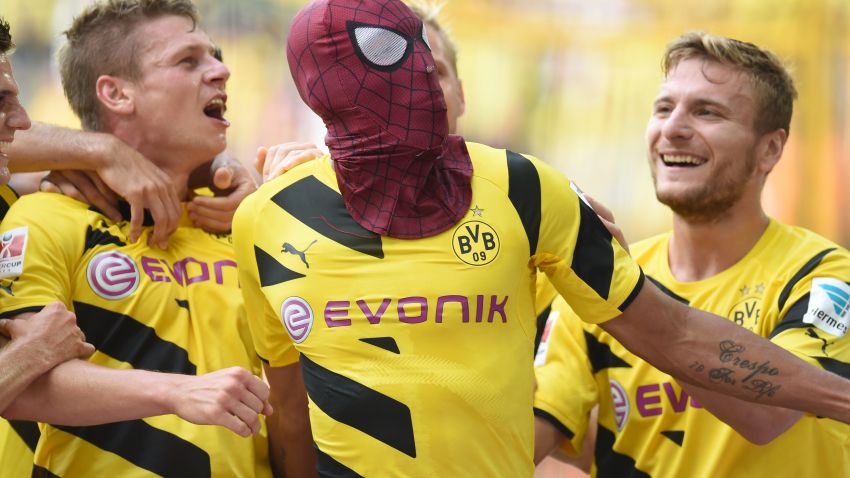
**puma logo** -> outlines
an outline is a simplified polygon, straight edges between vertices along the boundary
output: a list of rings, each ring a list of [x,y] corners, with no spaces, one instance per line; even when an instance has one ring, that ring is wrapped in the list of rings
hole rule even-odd
[[[317,242],[317,240],[313,240],[303,251],[297,250],[294,246],[287,242],[284,243],[282,247],[281,253],[287,253],[295,255],[299,257],[301,261],[305,264],[308,269],[310,267],[308,262],[306,259],[306,252],[311,246]]]

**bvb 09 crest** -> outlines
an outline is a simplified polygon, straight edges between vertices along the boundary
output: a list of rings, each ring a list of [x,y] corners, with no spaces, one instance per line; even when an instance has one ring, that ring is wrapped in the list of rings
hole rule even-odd
[[[499,252],[500,244],[499,238],[496,232],[491,226],[481,221],[469,221],[458,226],[455,230],[452,239],[453,250],[458,258],[465,263],[474,266],[482,266],[490,263],[495,259]]]

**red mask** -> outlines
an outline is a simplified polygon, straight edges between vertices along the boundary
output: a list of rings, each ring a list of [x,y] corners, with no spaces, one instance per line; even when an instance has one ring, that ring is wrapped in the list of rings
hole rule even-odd
[[[300,95],[307,105],[323,119],[328,131],[326,143],[334,160],[336,174],[347,210],[361,226],[378,234],[407,239],[431,236],[447,230],[465,216],[471,201],[471,162],[462,137],[447,135],[446,105],[422,21],[400,0],[316,0],[300,11],[293,20],[288,36],[287,55],[291,72]]]

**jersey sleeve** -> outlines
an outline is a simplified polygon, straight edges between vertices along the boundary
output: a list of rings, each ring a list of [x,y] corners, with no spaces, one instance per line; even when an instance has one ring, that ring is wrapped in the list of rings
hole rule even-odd
[[[14,203],[0,225],[0,316],[11,317],[20,313],[37,311],[53,301],[62,301],[69,310],[73,310],[72,300],[73,290],[71,281],[84,246],[85,230],[81,230],[79,216],[82,205],[71,199],[48,193],[38,193],[21,198]]]
[[[779,298],[781,320],[771,333],[770,340],[808,362],[850,379],[850,308],[850,253],[842,248],[836,248],[822,253],[815,257],[787,283]]]
[[[569,455],[574,456],[581,454],[584,440],[587,431],[590,411],[599,400],[597,387],[588,355],[587,345],[581,320],[575,314],[560,296],[553,304],[535,360],[535,375],[537,386],[534,396],[534,412],[536,416],[549,422],[567,437],[567,442],[560,448]]]
[[[238,275],[254,346],[259,356],[272,367],[281,367],[289,365],[297,361],[299,355],[274,308],[270,304],[263,291],[262,280],[258,265],[258,256],[266,253],[256,242],[257,238],[255,218],[260,217],[259,210],[262,206],[260,197],[256,194],[244,200],[235,214],[233,224],[233,235],[234,247],[237,260]]]
[[[532,251],[532,262],[548,276],[550,281],[583,321],[596,324],[604,322],[620,315],[637,295],[643,283],[643,275],[638,265],[613,237],[593,210],[571,187],[569,180],[538,160],[531,158],[525,158],[533,164],[539,176],[541,202],[539,236],[536,246]]]

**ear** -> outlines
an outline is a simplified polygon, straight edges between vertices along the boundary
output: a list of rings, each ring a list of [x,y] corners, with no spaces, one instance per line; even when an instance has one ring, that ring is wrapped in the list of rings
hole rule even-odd
[[[784,149],[784,146],[787,140],[787,134],[786,130],[781,128],[764,134],[759,141],[758,147],[759,168],[766,174],[770,173],[780,159]]]
[[[462,116],[465,112],[465,97],[463,87],[463,83],[461,79],[457,77],[458,88],[460,103],[460,110],[458,113],[458,117]]]
[[[96,86],[96,90],[97,96],[100,102],[106,110],[119,115],[127,115],[134,112],[134,91],[131,83],[121,78],[115,77],[108,75],[102,75],[97,79]]]

